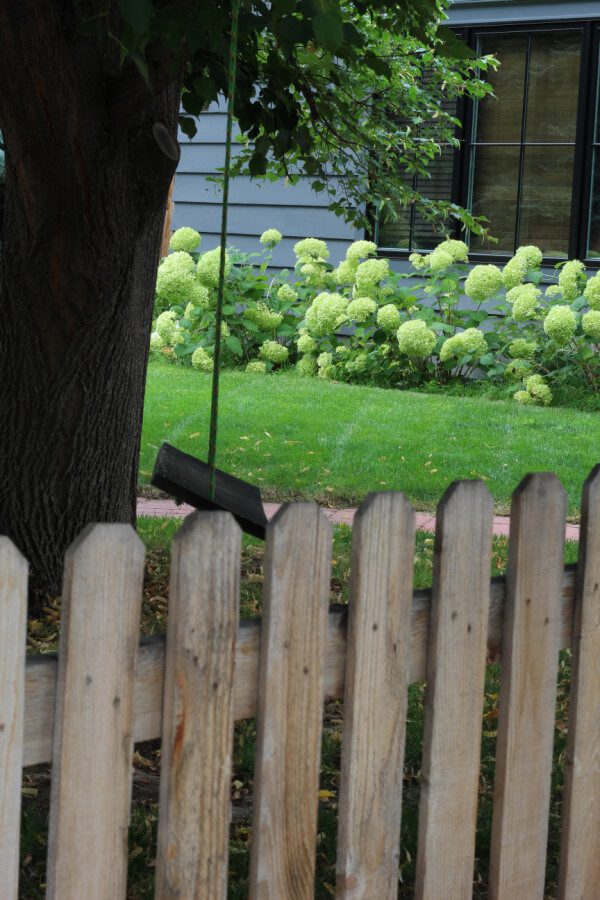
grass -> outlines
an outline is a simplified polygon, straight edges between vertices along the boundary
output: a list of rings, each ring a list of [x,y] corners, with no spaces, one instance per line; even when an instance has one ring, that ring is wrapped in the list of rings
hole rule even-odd
[[[266,499],[309,498],[334,506],[357,505],[369,491],[402,489],[417,509],[432,510],[452,480],[464,478],[483,478],[494,496],[497,512],[508,512],[511,493],[525,474],[531,471],[554,471],[561,479],[569,495],[569,515],[578,515],[582,482],[600,456],[600,418],[594,413],[562,408],[522,407],[512,401],[494,401],[473,396],[459,397],[345,385],[281,374],[276,376],[251,376],[237,372],[224,372],[221,380],[218,466],[260,486]],[[158,447],[164,440],[201,458],[206,458],[210,395],[210,376],[185,368],[153,362],[149,368],[140,465],[140,483],[148,482]]]
[[[160,753],[159,741],[137,746],[134,758],[134,795],[129,836],[129,896],[130,900],[149,900],[153,897]],[[323,900],[334,895],[337,821],[343,703],[334,701],[325,706],[318,827],[316,898]],[[229,898],[236,900],[247,897],[256,733],[254,719],[236,724],[234,746]],[[399,899],[413,896],[417,839],[425,692],[423,683],[410,686],[404,773]],[[23,900],[36,900],[44,896],[50,767],[42,766],[24,771],[20,895]],[[474,897],[486,897],[487,865],[490,841],[499,686],[499,667],[489,666],[485,686]],[[178,520],[141,518],[137,528],[147,548],[147,563],[141,628],[148,635],[166,630],[170,542],[182,522]],[[567,650],[561,656],[558,678],[555,742],[546,897],[555,896],[571,656]],[[264,544],[244,535],[242,559],[241,616],[250,618],[261,613]],[[336,603],[347,602],[352,532],[347,526],[338,526],[334,531],[331,600]],[[36,651],[55,650],[59,609],[53,606],[47,609],[43,620],[29,621],[30,647]],[[417,535],[414,569],[415,588],[430,587],[433,564],[433,535],[421,531]],[[507,538],[494,538],[491,575],[503,574],[506,566]],[[569,543],[565,549],[565,562],[571,563],[577,560],[577,544]]]

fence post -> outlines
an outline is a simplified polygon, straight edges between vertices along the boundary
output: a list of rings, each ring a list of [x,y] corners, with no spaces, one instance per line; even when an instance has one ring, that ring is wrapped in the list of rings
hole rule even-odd
[[[144,547],[130,525],[102,524],[89,526],[69,549],[66,555],[61,614],[60,652],[55,713],[53,763],[48,843],[47,900],[120,900],[125,897],[127,878],[127,846],[132,774],[132,727],[134,666],[138,646],[144,560]]]
[[[254,809],[250,877],[250,900],[313,900],[316,856],[316,836],[323,701],[323,660],[327,636],[331,549],[331,525],[315,503],[285,505],[267,528],[262,628],[260,650]]]
[[[401,493],[370,494],[355,517],[353,528],[350,600],[347,643],[337,865],[337,898],[397,898],[404,753],[406,723],[415,533],[415,516],[410,504]]]
[[[549,472],[526,476],[512,498],[505,613],[503,633],[502,662],[490,868],[490,900],[513,900],[543,897],[552,767],[558,657],[560,638],[566,504],[566,494],[559,480]]]
[[[598,825],[598,813],[600,809],[600,534],[600,466],[596,466],[584,484],[580,534],[580,545],[576,587],[567,754],[564,795],[559,883],[559,899],[566,900],[597,895],[600,883],[600,829]]]
[[[490,566],[492,542],[493,498],[483,482],[463,481],[452,484],[438,506],[427,664],[427,682],[415,897],[419,900],[445,900],[451,887],[452,898],[472,897],[480,762],[480,748],[490,594]]]
[[[233,731],[233,693],[235,654],[239,607],[241,531],[233,517],[224,511],[191,514],[173,539],[164,695],[156,895],[157,900],[184,898],[191,900],[225,900],[227,889]]]
[[[26,561],[8,538],[0,536],[0,884],[2,897],[6,900],[17,900],[18,890],[22,772],[24,721],[25,668],[28,566]]]

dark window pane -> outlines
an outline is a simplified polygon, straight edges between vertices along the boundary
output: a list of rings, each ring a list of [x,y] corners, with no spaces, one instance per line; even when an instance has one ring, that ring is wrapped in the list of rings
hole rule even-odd
[[[581,31],[567,32],[540,32],[532,35],[527,104],[527,114],[525,142],[575,141],[581,52]]]
[[[472,193],[470,206],[474,214],[486,216],[489,220],[488,227],[493,237],[497,239],[498,243],[489,243],[489,253],[513,253],[515,248],[515,231],[518,182],[519,159],[520,151],[519,147],[490,147],[474,147],[472,161]]]
[[[597,151],[595,149],[593,163],[592,190],[588,244],[588,257],[600,257],[600,159]]]
[[[475,139],[479,142],[497,142],[520,141],[521,137],[527,44],[527,35],[486,35],[481,37],[480,52],[494,55],[500,62],[500,66],[495,72],[491,71],[486,76],[493,88],[495,97],[485,97],[478,105],[478,119]]]
[[[417,176],[417,190],[425,197],[431,200],[450,201],[453,177],[454,153],[453,148],[444,148],[441,154],[428,166],[429,177]],[[429,250],[434,248],[444,237],[439,222],[436,229],[416,209],[415,213],[411,249]]]
[[[392,221],[380,222],[378,238],[378,246],[383,248],[402,249],[410,249],[410,232],[411,210],[409,206],[408,208],[399,210],[397,221]]]
[[[519,244],[534,244],[540,248],[545,256],[554,257],[567,257],[568,253],[573,179],[574,147],[526,147],[524,154]]]

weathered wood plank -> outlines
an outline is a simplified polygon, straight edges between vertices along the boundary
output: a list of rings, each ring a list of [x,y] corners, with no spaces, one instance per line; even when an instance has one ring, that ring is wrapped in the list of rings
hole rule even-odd
[[[0,880],[2,897],[6,900],[17,900],[18,892],[21,794],[23,753],[25,692],[25,665],[28,567],[26,561],[8,538],[0,536]]]
[[[380,493],[367,498],[356,515],[353,531],[349,617],[347,645],[337,863],[337,898],[390,900],[397,897],[403,772],[409,667],[410,624],[415,535],[415,515],[402,493]]]
[[[173,540],[169,598],[169,625],[167,638],[156,881],[156,900],[226,900],[227,889],[233,725],[233,690],[236,640],[239,612],[241,532],[230,513],[196,513],[188,518]]]
[[[560,642],[560,599],[563,570],[563,553],[566,510],[566,493],[556,477],[546,472],[526,477],[512,497],[511,518],[497,747],[489,890],[491,900],[532,900],[543,897],[544,889],[554,730],[558,654]]]
[[[472,897],[480,758],[480,743],[488,627],[492,538],[493,498],[482,482],[464,481],[452,484],[438,507],[427,667],[427,684],[415,896],[419,900],[446,900],[450,885],[453,899]]]
[[[127,836],[131,795],[134,662],[138,641],[145,548],[129,525],[90,525],[67,552],[63,590],[59,669],[58,673],[48,845],[47,895],[50,900],[118,900],[125,897],[127,878]]]
[[[316,832],[323,694],[323,666],[327,632],[331,549],[331,526],[316,504],[302,503],[285,506],[268,526],[259,677],[254,810],[249,887],[251,900],[313,900],[316,850]]]
[[[597,824],[600,807],[600,466],[596,466],[584,485],[581,521],[579,562],[575,603],[573,651],[569,708],[569,721],[559,878],[559,897],[563,900],[580,900],[597,896],[600,884],[600,829]]]
[[[25,687],[25,740],[23,765],[28,766],[52,761],[52,739],[57,669],[56,655],[27,656]],[[165,645],[164,636],[154,636],[141,641],[136,667],[134,737],[136,742],[160,738]],[[261,627],[257,622],[241,622],[237,641],[234,704],[235,721],[256,716],[257,705],[258,653]],[[334,699],[343,697],[346,631],[346,612],[338,608],[330,612],[324,676],[326,698]],[[426,590],[414,591],[411,622],[410,683],[425,680],[430,601],[430,592]],[[502,630],[505,600],[505,578],[493,578],[491,584],[491,599],[488,635],[488,662],[499,663],[502,659]],[[575,566],[567,566],[563,573],[560,615],[560,647],[564,649],[572,646]]]

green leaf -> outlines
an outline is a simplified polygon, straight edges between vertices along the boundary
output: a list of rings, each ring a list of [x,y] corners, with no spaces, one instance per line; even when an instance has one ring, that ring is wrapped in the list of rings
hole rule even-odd
[[[234,335],[227,337],[225,342],[227,347],[235,356],[240,357],[243,355],[243,350],[242,345],[239,339]]]
[[[265,175],[267,168],[267,160],[265,156],[255,152],[250,159],[248,165],[251,177],[255,177]]]
[[[313,20],[313,30],[316,37],[320,44],[326,49],[333,52],[337,50],[342,44],[344,35],[343,26],[343,22],[339,13],[329,10],[318,13]]]
[[[495,360],[495,355],[490,352],[481,357],[480,362],[482,365],[487,366],[491,365]]]
[[[153,5],[152,0],[120,0],[120,8],[122,16],[126,23],[136,35],[142,35],[146,34],[149,28],[153,13]]]

